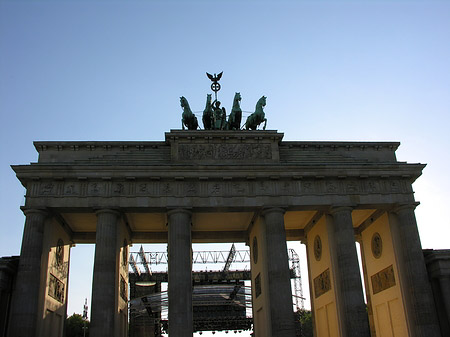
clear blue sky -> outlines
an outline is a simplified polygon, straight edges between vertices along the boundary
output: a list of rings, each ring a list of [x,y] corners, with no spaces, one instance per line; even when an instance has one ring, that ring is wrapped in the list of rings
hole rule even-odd
[[[223,104],[229,111],[235,90],[241,92],[243,110],[251,111],[260,95],[267,95],[266,115],[269,128],[285,132],[285,140],[363,140],[398,141],[403,143],[397,153],[400,161],[427,163],[424,173],[414,185],[417,200],[422,203],[416,211],[423,248],[449,248],[450,222],[447,212],[450,184],[448,176],[450,139],[449,131],[450,89],[450,1],[250,1],[0,1],[0,205],[2,216],[0,224],[0,256],[19,254],[24,218],[19,208],[23,202],[24,189],[15,177],[10,165],[36,161],[37,155],[32,144],[34,140],[163,140],[166,130],[180,128],[179,96],[186,95],[193,110],[202,111],[210,83],[204,72],[224,72],[220,97]],[[69,313],[81,311],[84,297],[89,297],[91,265],[92,249],[77,246],[73,251],[70,291],[76,291],[81,303],[70,302]]]

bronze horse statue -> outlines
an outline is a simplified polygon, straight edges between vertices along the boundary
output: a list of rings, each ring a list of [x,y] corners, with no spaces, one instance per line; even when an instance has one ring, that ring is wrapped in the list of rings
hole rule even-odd
[[[183,95],[181,98],[180,96],[180,104],[183,109],[182,118],[182,129],[185,130],[185,126],[186,126],[188,130],[196,130],[198,127],[198,122],[196,117],[192,112],[190,108],[189,104],[187,100]]]
[[[241,95],[237,92],[234,97],[233,103],[232,110],[229,116],[229,118],[227,124],[227,130],[240,130],[240,126],[242,117],[242,111],[240,107]]]
[[[212,129],[213,121],[213,110],[211,100],[212,95],[211,94],[207,94],[207,97],[205,109],[204,109],[202,118],[203,124],[205,130],[210,130]]]
[[[250,115],[247,119],[245,125],[245,129],[248,130],[256,130],[259,125],[263,122],[265,122],[263,129],[264,130],[266,129],[267,119],[265,118],[265,114],[263,110],[263,109],[266,104],[266,97],[262,96],[258,101],[256,105],[255,112]]]

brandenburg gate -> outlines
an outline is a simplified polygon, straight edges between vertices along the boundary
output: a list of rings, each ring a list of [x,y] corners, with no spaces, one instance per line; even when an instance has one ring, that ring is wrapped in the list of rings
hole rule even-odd
[[[395,152],[400,143],[384,142],[283,141],[283,134],[272,130],[170,130],[163,141],[34,142],[39,158],[36,163],[12,166],[18,178],[26,188],[26,201],[23,209],[26,219],[16,286],[11,311],[10,336],[61,336],[66,312],[70,250],[72,244],[95,243],[95,252],[92,294],[91,337],[127,337],[128,250],[131,243],[168,243],[169,334],[173,337],[192,336],[192,286],[191,271],[192,243],[246,242],[251,252],[252,298],[255,336],[294,336],[293,307],[286,241],[301,241],[307,248],[309,279],[315,336],[440,336],[433,298],[426,270],[414,212],[416,205],[412,184],[421,174],[424,165],[396,161]],[[356,241],[361,249],[363,274],[361,278]]]

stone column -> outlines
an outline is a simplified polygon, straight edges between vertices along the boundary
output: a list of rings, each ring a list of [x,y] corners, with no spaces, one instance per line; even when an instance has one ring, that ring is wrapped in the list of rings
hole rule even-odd
[[[13,294],[13,298],[9,336],[14,337],[29,337],[36,336],[37,332],[38,305],[40,293],[45,291],[45,287],[40,284],[41,274],[41,264],[43,244],[44,224],[47,213],[41,210],[32,209],[24,210],[26,218],[24,230],[20,257],[15,289]]]
[[[264,254],[268,280],[265,290],[269,297],[271,326],[272,331],[268,335],[275,337],[284,337],[295,336],[295,329],[293,317],[293,310],[292,295],[286,238],[284,222],[284,216],[285,210],[281,208],[268,208],[261,213],[264,218],[263,224],[264,228],[263,232],[266,245],[266,254]]]
[[[191,236],[191,212],[185,209],[175,209],[168,212],[168,254],[169,258],[168,275],[169,322],[169,335],[173,337],[185,337],[193,335],[193,319],[192,296],[192,259]]]
[[[450,277],[448,276],[443,276],[439,278],[439,281],[440,287],[442,294],[442,299],[444,304],[447,320],[450,326]]]
[[[360,272],[356,249],[352,217],[352,207],[332,207],[330,211],[331,219],[327,222],[329,242],[331,250],[331,259],[334,279],[336,285],[335,289],[340,332],[340,336],[370,336],[369,323],[364,301]]]
[[[110,337],[115,336],[114,326],[115,324],[115,315],[117,307],[116,301],[118,290],[117,270],[118,266],[118,253],[117,246],[118,220],[119,214],[116,210],[103,209],[96,212],[97,217],[96,240],[92,291],[91,314],[90,335],[97,337]]]
[[[408,328],[410,336],[415,337],[425,337],[440,336],[440,334],[430,282],[429,282],[414,212],[416,204],[407,204],[398,207],[389,213],[391,234],[398,265],[398,270],[405,307]]]

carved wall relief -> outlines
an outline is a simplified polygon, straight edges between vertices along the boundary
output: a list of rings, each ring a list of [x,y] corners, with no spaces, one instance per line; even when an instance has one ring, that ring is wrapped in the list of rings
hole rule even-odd
[[[339,188],[339,186],[337,182],[333,181],[327,181],[325,185],[326,192],[329,193],[337,193]]]
[[[380,193],[410,193],[404,181],[396,180],[391,181],[375,180],[338,180],[318,179],[303,180],[272,177],[258,178],[240,177],[227,180],[221,179],[205,179],[165,180],[153,179],[136,181],[120,180],[107,181],[103,180],[97,181],[66,181],[62,182],[50,181],[31,183],[26,196],[55,197],[53,196],[84,197],[125,196],[133,197],[142,196],[176,196],[180,197],[187,196],[209,197],[256,196],[271,196],[275,195],[284,196],[319,195],[346,195]]]
[[[252,249],[253,257],[253,261],[256,265],[258,261],[258,244],[256,236],[255,238],[254,236],[252,245],[253,251]]]
[[[319,261],[320,261],[322,254],[322,244],[320,236],[316,235],[316,236],[314,239],[314,255],[316,260]]]
[[[371,242],[371,247],[373,256],[378,259],[379,258],[381,257],[382,253],[382,240],[380,234],[377,232],[375,232],[372,237]]]
[[[112,190],[112,195],[124,195],[125,193],[125,183],[121,182],[117,182],[119,183],[113,183]]]
[[[39,194],[44,196],[49,195],[55,195],[56,193],[56,184],[55,184],[52,182],[42,182],[40,186],[40,190]]]
[[[128,290],[127,283],[122,275],[120,277],[120,296],[126,303],[128,299]]]
[[[360,189],[358,181],[349,181],[345,183],[345,189],[346,193],[351,194],[359,193]]]
[[[64,192],[63,192],[65,196],[75,196],[80,195],[80,185],[79,183],[71,182],[65,182],[64,187]]]
[[[261,279],[260,272],[255,278],[255,292],[256,298],[258,298],[262,291],[261,283]]]
[[[56,249],[55,252],[55,259],[57,266],[61,266],[64,262],[64,243],[62,239],[59,239],[57,243]]]
[[[178,158],[181,160],[244,160],[267,159],[272,159],[272,150],[270,144],[243,144],[240,143],[236,144],[178,144]]]
[[[91,196],[100,196],[104,195],[105,191],[105,183],[103,182],[90,182],[88,185],[88,195]]]
[[[314,279],[314,288],[315,298],[319,297],[330,290],[331,288],[330,272],[328,268],[326,270]]]
[[[366,189],[366,192],[371,193],[379,193],[380,191],[380,186],[378,182],[376,181],[367,181],[365,185]]]
[[[208,185],[208,194],[212,196],[221,196],[225,194],[225,184],[222,182],[209,182]]]
[[[395,277],[394,274],[393,267],[391,264],[390,266],[371,276],[371,279],[373,294],[376,294],[387,289],[396,285]]]
[[[65,289],[65,284],[52,274],[50,274],[49,282],[48,295],[55,299],[61,303],[64,303]]]
[[[309,194],[315,192],[315,189],[314,182],[310,181],[303,181],[301,185],[302,193],[307,194]]]

